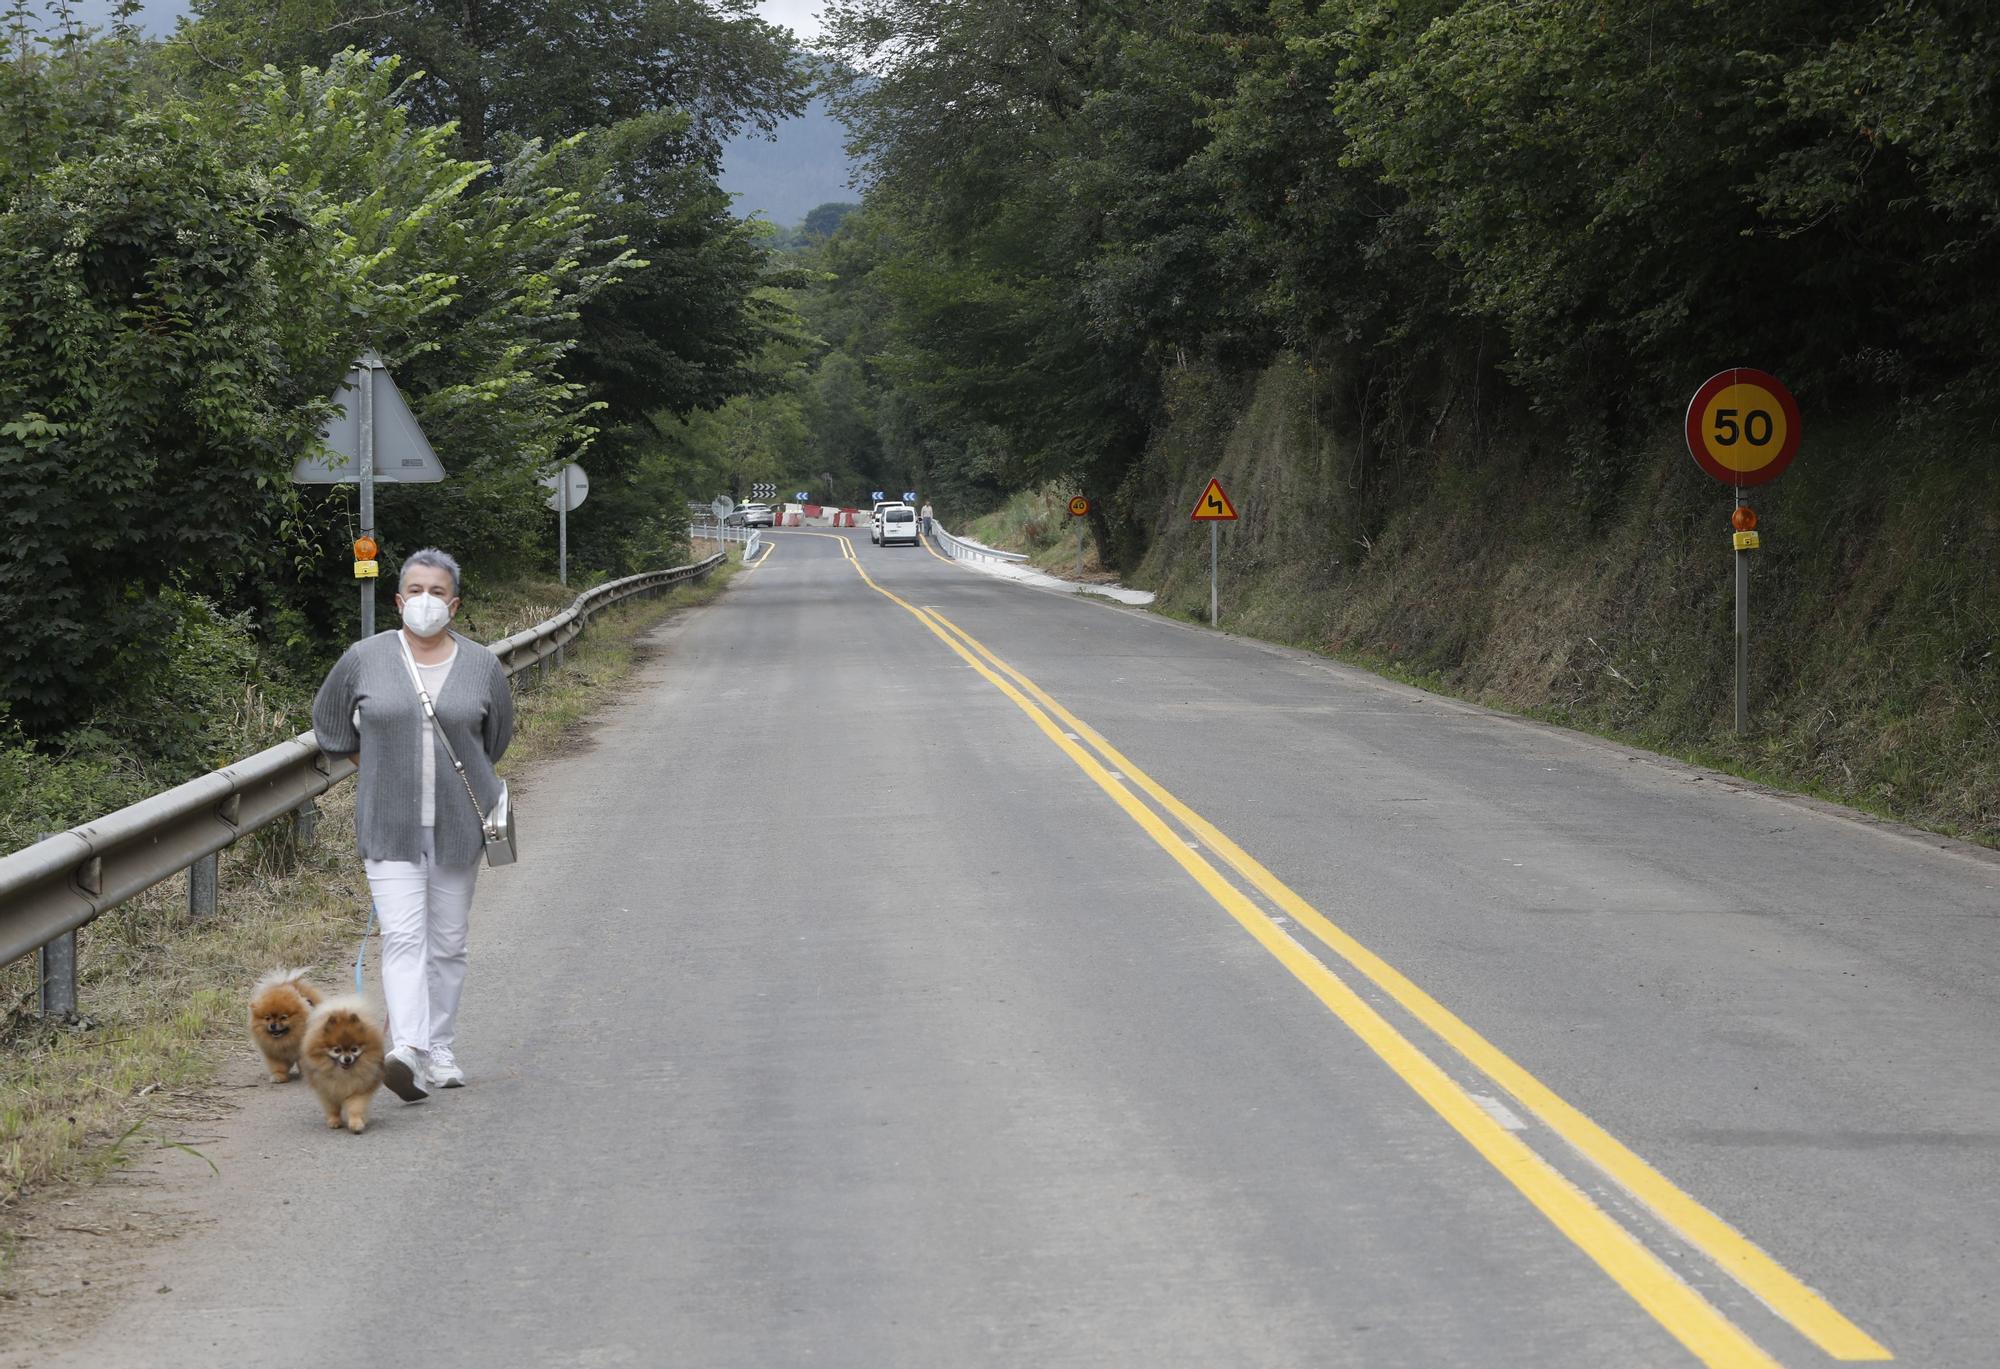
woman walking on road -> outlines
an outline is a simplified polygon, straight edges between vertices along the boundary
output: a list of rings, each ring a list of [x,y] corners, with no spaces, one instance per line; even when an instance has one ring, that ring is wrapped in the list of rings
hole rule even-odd
[[[384,1082],[406,1102],[423,1099],[431,1087],[458,1087],[465,1079],[454,1055],[456,1017],[466,972],[470,905],[484,843],[480,812],[491,812],[502,788],[493,767],[509,746],[514,706],[505,670],[490,650],[447,628],[459,606],[460,568],[450,555],[429,547],[405,558],[396,600],[404,626],[353,644],[333,667],[313,703],[313,725],[327,753],[351,755],[359,764],[355,821],[357,841],[382,929],[382,973],[392,1044]],[[417,693],[419,681],[432,702],[437,722],[480,801],[476,811]]]

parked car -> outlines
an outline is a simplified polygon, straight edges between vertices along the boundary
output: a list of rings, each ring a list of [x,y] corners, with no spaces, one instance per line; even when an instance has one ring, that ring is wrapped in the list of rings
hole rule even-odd
[[[731,512],[726,521],[733,525],[748,527],[775,527],[775,511],[772,505],[756,503],[748,503],[739,506]]]
[[[907,504],[890,504],[883,507],[879,514],[874,538],[881,546],[896,543],[915,545],[919,542],[917,512]]]

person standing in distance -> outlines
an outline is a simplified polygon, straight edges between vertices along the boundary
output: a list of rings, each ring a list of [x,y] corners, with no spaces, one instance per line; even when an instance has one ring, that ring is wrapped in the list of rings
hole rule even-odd
[[[515,713],[507,673],[489,649],[448,628],[460,605],[460,570],[454,558],[433,547],[411,553],[403,563],[396,601],[404,625],[353,644],[332,668],[314,700],[313,725],[322,748],[358,762],[355,835],[382,929],[382,974],[392,1042],[384,1082],[407,1102],[423,1100],[431,1087],[460,1087],[465,1077],[455,1057],[456,1021],[466,972],[470,907],[484,843],[480,818],[423,708],[416,681],[421,683],[484,811],[490,812],[502,785],[493,768],[510,742]]]
[[[926,500],[921,507],[920,516],[922,532],[926,536],[931,536],[933,513],[931,504]]]

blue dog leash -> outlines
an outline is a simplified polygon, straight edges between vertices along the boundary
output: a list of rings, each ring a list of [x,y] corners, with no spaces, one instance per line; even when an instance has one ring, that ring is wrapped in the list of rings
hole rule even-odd
[[[367,936],[378,923],[376,907],[371,899],[369,918],[357,951],[354,968],[355,991],[359,995],[365,993],[364,982],[364,962]]]

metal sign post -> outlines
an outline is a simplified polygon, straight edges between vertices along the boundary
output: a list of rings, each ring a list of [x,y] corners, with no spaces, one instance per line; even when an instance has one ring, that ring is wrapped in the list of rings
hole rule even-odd
[[[356,461],[359,479],[359,518],[362,536],[377,541],[375,536],[374,483],[374,369],[380,362],[370,352],[360,362],[361,382],[357,390],[357,448]],[[360,635],[363,641],[375,635],[376,577],[363,578],[359,589]]]
[[[1211,528],[1211,592],[1210,617],[1211,627],[1219,624],[1219,528],[1222,521],[1236,521],[1238,514],[1217,480],[1212,477],[1190,516],[1191,521],[1208,522]]]
[[[538,483],[553,492],[545,502],[546,506],[557,512],[559,517],[559,582],[567,586],[567,513],[584,503],[589,493],[589,482],[586,472],[575,463],[567,463],[557,472],[541,478]]]
[[[1087,525],[1079,521],[1077,527],[1079,542],[1077,554],[1076,573],[1079,582],[1083,579],[1085,560]],[[1072,496],[1068,503],[1068,511],[1072,517],[1081,520],[1089,514],[1091,506],[1088,498],[1082,495]]]
[[[1735,508],[1732,515],[1735,585],[1735,644],[1734,732],[1740,737],[1748,732],[1749,652],[1749,552],[1760,547],[1756,513],[1743,502],[1744,487],[1765,484],[1784,472],[1796,454],[1801,436],[1800,413],[1794,397],[1776,377],[1755,369],[1738,367],[1716,373],[1697,390],[1688,407],[1684,428],[1690,453],[1705,472],[1734,489]]]
[[[1739,544],[1733,553],[1735,564],[1735,685],[1734,730],[1739,737],[1748,731],[1749,612],[1749,550]]]
[[[379,356],[370,350],[356,361],[333,396],[337,412],[319,432],[321,447],[296,461],[291,478],[293,484],[341,485],[354,482],[359,488],[356,577],[361,580],[359,599],[361,636],[372,636],[375,630],[375,525],[374,488],[377,483],[429,483],[444,480],[446,473]],[[367,557],[359,554],[363,542],[370,548]]]
[[[1742,490],[1738,487],[1732,519],[1735,572],[1735,611],[1736,651],[1734,728],[1737,735],[1744,735],[1748,729],[1749,603],[1750,552],[1760,546],[1756,511],[1743,502]]]
[[[1211,595],[1210,616],[1211,626],[1219,625],[1219,523],[1211,523]]]

